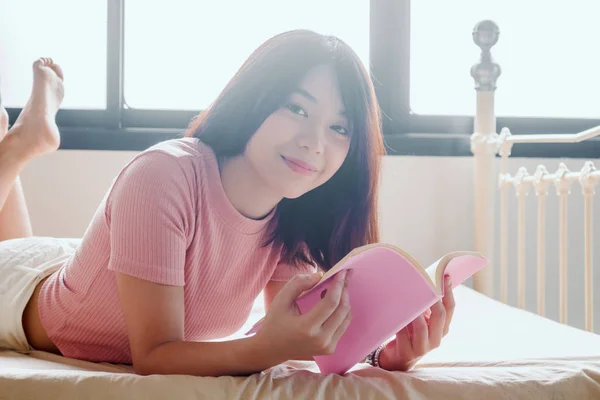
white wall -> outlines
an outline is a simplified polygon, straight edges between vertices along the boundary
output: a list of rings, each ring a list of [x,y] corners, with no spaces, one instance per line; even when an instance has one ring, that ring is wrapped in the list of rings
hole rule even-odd
[[[471,157],[387,157],[384,162],[381,191],[381,224],[382,240],[399,246],[407,250],[426,266],[447,252],[455,250],[471,250],[473,245],[473,208],[472,161]],[[32,220],[35,236],[80,237],[84,232],[103,195],[118,172],[137,152],[71,151],[67,150],[44,156],[31,162],[21,176]],[[579,187],[574,184],[569,204],[569,297],[569,324],[583,328],[583,243],[581,239],[583,212],[583,201]],[[557,203],[555,194],[551,189],[548,201],[547,242],[549,250],[547,257],[547,301],[548,317],[558,319],[558,263],[557,240],[558,236]],[[527,308],[535,311],[536,227],[535,194],[530,193],[528,200],[527,217],[529,224],[527,231]],[[509,303],[516,306],[516,228],[514,217],[516,213],[514,196],[510,196],[509,248],[511,252],[509,260]],[[532,174],[538,163],[545,163],[550,172],[555,172],[559,159],[512,159],[509,170],[513,173],[523,164]],[[594,227],[600,220],[600,196],[595,197]],[[566,160],[571,171],[582,168],[583,160]],[[600,270],[594,276],[596,299],[600,298]],[[600,302],[596,301],[598,305],[595,310],[596,332],[600,326]],[[499,276],[499,262],[493,264],[498,282]],[[596,251],[596,265],[599,256]],[[496,284],[496,294],[500,290]]]

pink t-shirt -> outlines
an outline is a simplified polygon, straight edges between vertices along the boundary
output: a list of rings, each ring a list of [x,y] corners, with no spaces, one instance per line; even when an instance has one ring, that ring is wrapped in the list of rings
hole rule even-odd
[[[222,187],[217,160],[211,148],[195,138],[182,138],[162,142],[136,155],[116,177],[84,235],[80,246],[67,263],[42,286],[39,299],[39,310],[41,321],[49,336],[64,356],[93,361],[132,363],[125,322],[119,302],[115,271],[165,285],[184,286],[185,341],[211,340],[230,335],[240,329],[249,316],[254,301],[269,280],[287,280],[297,273],[311,271],[310,267],[299,269],[280,262],[280,247],[275,245],[262,246],[263,234],[273,213],[261,220],[252,220],[241,215],[230,203]]]

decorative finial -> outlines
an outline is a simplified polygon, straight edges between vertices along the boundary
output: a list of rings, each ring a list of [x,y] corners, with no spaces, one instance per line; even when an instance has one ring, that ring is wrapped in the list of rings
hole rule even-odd
[[[534,175],[534,179],[533,184],[535,188],[537,196],[544,196],[548,194],[548,188],[551,182],[543,180],[549,175],[546,167],[542,164],[538,165]]]
[[[475,26],[472,33],[474,42],[481,48],[485,51],[489,51],[497,42],[499,38],[499,27],[494,21],[490,20],[483,20],[478,23]]]
[[[511,155],[511,150],[513,145],[512,141],[507,140],[512,136],[509,128],[503,127],[497,139],[498,148],[497,150],[502,157],[507,157]]]
[[[527,169],[524,167],[520,167],[517,173],[514,178],[513,184],[515,188],[517,196],[519,197],[523,196],[527,196],[529,187],[525,180],[529,175]]]
[[[557,195],[570,195],[570,182],[567,177],[570,172],[565,163],[561,162],[556,173],[553,175],[555,176],[554,181]]]
[[[596,168],[592,161],[586,161],[581,171],[579,180],[582,187],[582,193],[585,195],[594,195],[595,193],[594,188],[597,183],[592,174],[596,171]]]
[[[481,55],[480,62],[471,67],[471,75],[475,81],[475,88],[479,91],[492,91],[496,89],[496,83],[497,79],[501,74],[501,69],[499,65],[493,62],[490,50],[497,42],[499,38],[499,29],[497,24],[490,20],[483,20],[476,24],[472,34],[474,43],[481,48]]]

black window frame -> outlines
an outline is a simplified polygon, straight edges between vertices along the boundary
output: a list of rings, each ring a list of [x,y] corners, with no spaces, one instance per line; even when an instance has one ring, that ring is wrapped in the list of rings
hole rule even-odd
[[[439,116],[414,114],[410,108],[410,0],[370,0],[370,69],[383,116],[383,127],[387,153],[391,155],[436,156],[471,156],[470,139],[473,128],[473,116]],[[105,110],[78,110],[60,109],[57,115],[57,123],[61,131],[61,149],[118,150],[131,150],[140,151],[160,141],[180,136],[191,119],[199,111],[179,110],[146,110],[128,108],[124,101],[123,94],[124,0],[107,0],[107,106]],[[600,119],[584,119],[497,117],[497,133],[505,126],[514,134],[549,133],[576,133],[600,124]],[[600,138],[595,138],[584,142],[572,144],[521,144],[513,149],[512,157],[543,157],[600,158]],[[11,123],[15,120],[21,109],[12,107],[8,111]]]

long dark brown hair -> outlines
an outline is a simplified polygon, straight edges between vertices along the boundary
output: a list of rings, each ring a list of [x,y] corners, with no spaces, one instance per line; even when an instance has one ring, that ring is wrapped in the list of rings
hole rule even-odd
[[[196,137],[211,147],[218,158],[242,155],[250,138],[269,115],[281,108],[311,68],[320,65],[331,65],[336,73],[343,104],[348,119],[351,137],[349,152],[341,167],[330,180],[296,199],[283,199],[276,208],[265,244],[276,243],[282,245],[282,262],[314,264],[325,270],[329,269],[355,247],[380,241],[377,208],[381,157],[384,153],[379,107],[369,75],[359,58],[349,46],[337,37],[306,30],[293,30],[272,37],[253,52],[211,105],[193,119],[185,133],[185,137]]]

